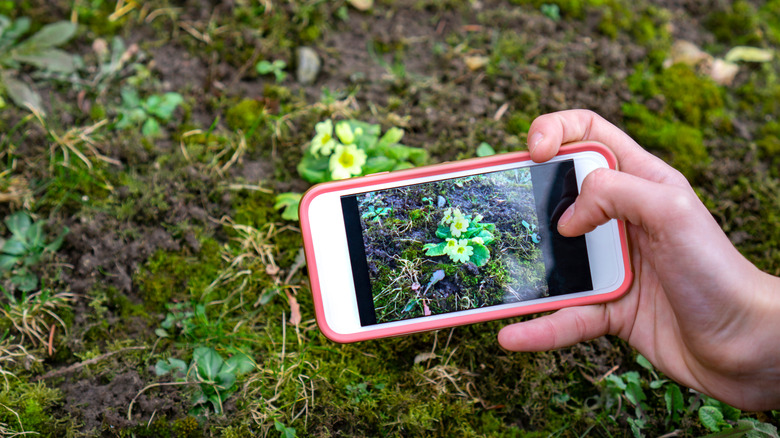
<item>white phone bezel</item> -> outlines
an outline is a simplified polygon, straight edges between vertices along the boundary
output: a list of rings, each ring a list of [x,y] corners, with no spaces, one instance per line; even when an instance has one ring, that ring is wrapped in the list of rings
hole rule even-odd
[[[625,277],[618,222],[612,220],[585,235],[594,289],[589,291],[449,313],[365,326],[360,325],[357,301],[341,204],[341,196],[349,195],[472,175],[569,160],[574,160],[579,191],[586,175],[598,168],[608,168],[608,162],[604,156],[594,151],[582,151],[555,157],[545,163],[538,163],[528,160],[430,176],[420,177],[322,193],[311,201],[308,211],[312,247],[317,265],[319,287],[325,319],[330,329],[341,335],[348,335],[442,319],[503,309],[521,307],[542,303],[596,295],[612,292],[623,283]]]

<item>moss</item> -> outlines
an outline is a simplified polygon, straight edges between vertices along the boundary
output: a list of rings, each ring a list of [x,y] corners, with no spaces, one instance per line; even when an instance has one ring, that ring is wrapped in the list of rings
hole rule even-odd
[[[758,15],[754,6],[746,0],[737,0],[730,3],[725,3],[726,7],[722,9],[713,11],[704,21],[705,27],[715,35],[719,42],[731,45],[753,45],[760,44],[763,39],[759,25]]]
[[[162,311],[165,304],[171,302],[175,298],[182,299],[191,295],[200,296],[207,286],[217,277],[222,266],[219,243],[210,238],[203,238],[201,242],[201,250],[196,254],[192,254],[189,249],[173,252],[162,250],[157,251],[144,265],[134,277],[134,281],[138,286],[144,301],[144,307],[149,310]]]
[[[9,385],[0,392],[0,423],[3,423],[16,430],[21,422],[23,429],[18,432],[36,432],[44,437],[57,436],[62,436],[65,425],[63,421],[52,421],[54,406],[61,401],[62,396],[59,390],[47,387],[43,382],[29,383],[14,379],[9,379]]]
[[[651,150],[664,153],[667,160],[676,168],[689,178],[696,176],[702,168],[709,164],[711,160],[704,142],[702,132],[682,122],[672,121],[659,116],[640,104],[634,103],[623,104],[623,110],[627,132],[641,145]]]
[[[252,128],[257,126],[264,116],[265,112],[264,106],[256,100],[252,99],[243,99],[236,105],[227,110],[226,117],[226,122],[229,128],[233,130],[241,130],[246,132]]]

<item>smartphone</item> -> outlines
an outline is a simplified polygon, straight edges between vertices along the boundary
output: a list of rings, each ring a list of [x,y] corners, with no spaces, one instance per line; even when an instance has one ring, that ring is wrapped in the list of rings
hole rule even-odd
[[[606,146],[595,142],[582,142],[562,147],[558,155],[546,163],[534,163],[527,152],[510,153],[384,173],[315,185],[302,196],[299,214],[317,321],[322,332],[331,340],[342,343],[393,336],[613,300],[625,293],[632,282],[625,226],[615,219],[584,235],[570,238],[557,233],[557,220],[574,201],[586,175],[598,168],[617,168],[616,158]]]

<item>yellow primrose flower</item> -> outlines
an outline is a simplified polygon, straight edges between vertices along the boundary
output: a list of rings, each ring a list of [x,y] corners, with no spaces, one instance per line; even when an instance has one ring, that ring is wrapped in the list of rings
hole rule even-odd
[[[445,240],[447,243],[444,250],[444,253],[451,256],[455,253],[454,252],[458,245],[458,243],[456,239],[449,238]]]
[[[314,155],[320,154],[324,156],[330,155],[336,145],[336,142],[333,137],[333,122],[329,119],[315,125],[316,134],[311,143],[311,150]]]
[[[453,216],[453,209],[450,207],[445,210],[443,219],[442,220],[442,224],[449,224],[452,222]]]
[[[366,163],[367,155],[363,150],[358,149],[356,145],[346,145],[337,144],[334,153],[330,158],[329,167],[331,171],[331,175],[334,180],[349,178],[352,176],[359,175],[362,171],[362,166]]]
[[[455,216],[451,225],[450,226],[450,231],[453,237],[460,237],[462,233],[463,233],[467,230],[469,225],[469,221],[461,215],[459,216]],[[457,209],[456,212],[460,212]]]
[[[351,145],[355,140],[355,135],[350,127],[348,122],[343,121],[336,124],[335,131],[336,135],[343,145]]]
[[[484,240],[480,237],[476,236],[478,237],[473,237],[471,240],[472,243],[477,244],[484,244]]]
[[[460,239],[457,243],[456,247],[451,254],[449,254],[452,260],[459,263],[464,263],[468,261],[473,254],[473,247],[467,245],[468,240],[464,239]]]

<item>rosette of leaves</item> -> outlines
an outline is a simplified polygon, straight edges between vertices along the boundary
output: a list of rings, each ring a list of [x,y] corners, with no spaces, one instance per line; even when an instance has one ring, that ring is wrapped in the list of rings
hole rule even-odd
[[[141,125],[141,131],[144,136],[150,137],[159,135],[161,131],[160,125],[160,121],[167,122],[172,118],[174,112],[184,100],[180,94],[175,92],[168,92],[161,95],[152,95],[143,100],[139,95],[136,90],[129,88],[125,88],[121,91],[122,103],[120,110],[119,119],[114,126],[118,129],[124,129]]]
[[[56,252],[62,244],[65,236],[69,230],[66,226],[63,231],[54,241],[47,243],[43,229],[44,221],[33,222],[30,216],[26,212],[20,211],[7,217],[4,222],[12,235],[6,240],[0,237],[0,274],[10,273],[10,280],[20,291],[27,292],[34,290],[38,285],[38,279],[32,269],[47,252]]]
[[[196,415],[202,415],[212,410],[216,414],[220,416],[223,412],[223,403],[237,390],[236,381],[237,377],[254,369],[256,364],[250,357],[242,353],[236,354],[225,360],[213,347],[199,347],[194,350],[192,362],[188,368],[184,361],[174,358],[158,361],[155,367],[155,373],[159,376],[171,373],[178,382],[193,382],[199,384],[192,399],[193,407],[191,414]]]
[[[427,256],[449,256],[452,261],[460,263],[470,262],[478,266],[484,266],[490,259],[490,253],[487,246],[495,240],[495,223],[482,223],[483,216],[479,214],[473,215],[464,215],[459,209],[448,208],[445,213],[437,228],[436,236],[444,241],[437,243],[427,243],[423,247]]]
[[[300,175],[306,180],[312,183],[318,183],[334,180],[334,174],[332,160],[333,155],[354,145],[358,151],[365,153],[365,161],[360,167],[360,172],[350,174],[355,176],[409,168],[425,164],[428,159],[428,154],[424,149],[407,146],[400,143],[405,131],[394,126],[382,135],[380,126],[353,119],[339,121],[335,125],[335,136],[332,121],[327,120],[317,125],[317,133],[304,153],[303,157],[297,168]],[[327,147],[314,147],[316,143],[324,143]]]
[[[24,108],[29,105],[38,111],[42,111],[42,99],[38,92],[28,83],[22,80],[19,72],[23,66],[30,66],[48,72],[69,74],[75,72],[79,64],[79,58],[57,48],[71,39],[77,30],[77,25],[71,22],[61,21],[44,26],[27,39],[21,40],[23,36],[29,32],[31,25],[29,18],[24,17],[13,20],[0,14],[0,88],[17,105]],[[6,103],[0,97],[0,108]]]

